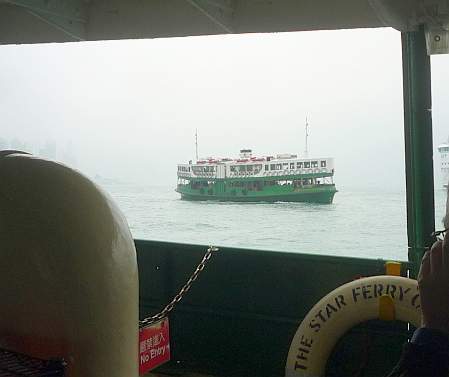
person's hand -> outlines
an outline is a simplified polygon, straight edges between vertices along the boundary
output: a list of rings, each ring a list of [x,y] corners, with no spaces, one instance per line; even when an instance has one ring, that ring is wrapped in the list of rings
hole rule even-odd
[[[422,327],[439,330],[449,334],[449,232],[443,241],[439,241],[435,242],[431,249],[424,254],[419,272],[418,279],[422,313]]]

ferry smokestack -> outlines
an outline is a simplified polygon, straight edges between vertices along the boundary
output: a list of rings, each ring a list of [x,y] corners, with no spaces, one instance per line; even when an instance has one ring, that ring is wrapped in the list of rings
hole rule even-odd
[[[244,158],[251,158],[252,156],[252,150],[250,149],[241,149],[240,152],[239,157],[243,159]]]

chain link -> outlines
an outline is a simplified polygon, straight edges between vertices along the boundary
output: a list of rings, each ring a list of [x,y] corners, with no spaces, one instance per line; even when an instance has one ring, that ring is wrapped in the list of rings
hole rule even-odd
[[[199,274],[203,271],[207,262],[211,259],[212,253],[220,250],[216,247],[210,246],[207,250],[203,258],[187,281],[182,287],[176,296],[172,299],[170,303],[165,306],[163,310],[155,315],[151,316],[139,321],[139,326],[140,328],[151,324],[160,320],[168,315],[174,308],[177,303],[181,301],[185,293],[189,291],[194,281],[198,278]]]

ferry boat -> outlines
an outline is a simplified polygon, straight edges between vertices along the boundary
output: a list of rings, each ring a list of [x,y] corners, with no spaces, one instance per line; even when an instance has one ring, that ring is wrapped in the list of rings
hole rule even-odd
[[[275,156],[255,157],[250,149],[241,149],[238,159],[224,158],[210,158],[199,160],[194,164],[179,164],[177,171],[178,180],[176,191],[181,194],[181,198],[187,200],[210,200],[244,202],[276,202],[280,201],[295,202],[331,203],[337,190],[333,181],[334,171],[334,162],[332,158],[299,158],[294,154],[279,154]]]
[[[438,146],[438,151],[440,155],[440,159],[441,175],[442,179],[443,187],[447,188],[448,187],[449,177],[449,138],[448,141]]]

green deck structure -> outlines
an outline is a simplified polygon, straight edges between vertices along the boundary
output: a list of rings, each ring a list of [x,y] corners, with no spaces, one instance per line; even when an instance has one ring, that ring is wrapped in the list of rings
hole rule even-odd
[[[385,273],[385,260],[312,255],[302,253],[308,250],[295,250],[284,252],[225,247],[220,247],[219,251],[215,253],[198,279],[169,317],[171,332],[173,357],[171,362],[155,371],[178,375],[194,372],[216,376],[237,377],[282,377],[291,340],[303,318],[319,299],[339,286],[362,276],[380,275]],[[141,318],[157,313],[176,294],[202,258],[207,246],[154,241],[136,240],[140,282],[140,310]],[[341,339],[328,363],[328,376],[354,376],[362,368],[365,372],[364,377],[383,377],[399,358],[402,345],[411,333],[405,323],[372,321],[354,328]],[[407,262],[402,263],[402,275],[406,276],[409,266]]]
[[[203,201],[207,200],[241,202],[304,202],[328,204],[332,203],[334,195],[337,191],[334,183],[319,183],[318,179],[328,178],[332,178],[334,173],[330,172],[328,173],[319,173],[265,177],[229,178],[222,179],[210,178],[199,178],[179,179],[176,191],[181,194],[181,198],[185,200],[192,200]]]

